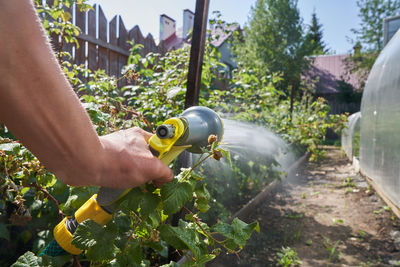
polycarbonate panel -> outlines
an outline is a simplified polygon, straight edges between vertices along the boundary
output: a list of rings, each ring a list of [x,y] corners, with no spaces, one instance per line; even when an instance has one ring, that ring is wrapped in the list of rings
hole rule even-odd
[[[359,112],[353,114],[348,117],[348,123],[347,127],[342,133],[341,142],[342,148],[344,151],[347,157],[351,160],[353,160],[353,156],[356,156],[355,146],[353,145],[354,141],[355,143],[354,138],[358,136],[355,133],[358,128],[358,132],[359,130],[359,121],[361,113]]]
[[[388,40],[390,40],[395,34],[399,29],[400,27],[400,16],[399,18],[388,21]]]
[[[400,207],[400,32],[398,32],[386,46],[377,59],[371,71],[363,94],[361,106],[360,141],[360,165],[361,171],[373,180],[393,203]]]
[[[361,112],[359,112],[360,114],[357,120],[355,121],[354,126],[353,132],[352,147],[353,161],[355,157],[358,161],[359,160],[360,142],[360,126],[361,116]]]

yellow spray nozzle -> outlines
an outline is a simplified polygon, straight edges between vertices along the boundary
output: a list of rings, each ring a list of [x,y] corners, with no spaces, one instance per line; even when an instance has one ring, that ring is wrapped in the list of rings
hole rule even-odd
[[[175,144],[184,133],[186,129],[184,122],[179,118],[172,118],[165,121],[162,125],[157,128],[157,134],[153,135],[149,140],[149,146],[153,154],[163,161],[163,162],[167,164],[175,158],[181,152],[186,148],[191,146],[185,146],[180,148],[174,147]],[[164,158],[168,158],[168,160],[163,160]],[[166,154],[170,154],[169,156]],[[178,153],[176,152],[181,151]]]

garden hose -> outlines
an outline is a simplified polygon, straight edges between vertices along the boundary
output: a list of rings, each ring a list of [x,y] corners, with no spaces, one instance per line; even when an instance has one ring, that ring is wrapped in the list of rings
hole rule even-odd
[[[208,146],[208,139],[209,135],[216,135],[219,142],[222,138],[223,132],[223,126],[222,121],[218,115],[209,108],[196,106],[198,107],[192,107],[183,112],[179,117],[168,119],[156,129],[156,134],[149,139],[149,148],[153,155],[159,158],[163,163],[167,165],[185,150],[195,153],[201,153],[201,148]],[[116,211],[117,205],[120,201],[132,188],[126,189],[116,189],[101,187],[98,193],[94,195],[87,201],[75,212],[73,216],[64,218],[55,228],[53,232],[55,240],[50,242],[41,254],[45,254],[51,256],[56,256],[68,253],[74,255],[79,255],[83,251],[72,244],[73,234],[80,223],[86,220],[90,219],[102,226],[109,222],[112,218],[112,214]]]

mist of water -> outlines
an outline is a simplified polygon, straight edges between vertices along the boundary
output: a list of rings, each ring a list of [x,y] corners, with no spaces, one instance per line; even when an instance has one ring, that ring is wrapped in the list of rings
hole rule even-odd
[[[258,126],[252,123],[236,121],[229,119],[223,119],[224,129],[224,135],[222,141],[221,148],[222,148],[230,152],[233,160],[250,164],[257,162],[262,164],[264,158],[266,162],[274,158],[279,165],[274,167],[276,170],[283,171],[287,170],[295,160],[294,156],[290,151],[289,147],[281,138],[265,127]],[[221,171],[221,169],[231,169],[226,159],[223,159],[222,162],[217,162],[213,160],[206,161],[205,165],[209,170],[213,170],[217,173]],[[226,172],[230,170],[223,170]]]
[[[238,156],[245,160],[268,158],[274,157],[277,162],[281,165],[280,169],[284,170],[289,167],[289,165],[293,163],[294,159],[293,155],[290,153],[288,145],[283,140],[268,129],[251,123],[241,122],[228,119],[223,119],[224,127],[223,147],[230,151],[234,156]]]
[[[244,205],[259,192],[269,183],[274,179],[279,178],[281,172],[286,172],[295,160],[295,156],[291,153],[288,145],[278,136],[273,133],[268,129],[251,123],[241,122],[228,119],[224,119],[224,135],[220,147],[230,152],[232,157],[233,167],[231,167],[226,158],[222,158],[221,161],[209,160],[202,164],[198,171],[205,179],[205,183],[210,185],[211,195],[215,198],[216,202],[223,205],[215,208],[215,216],[219,216],[225,210],[234,213]]]

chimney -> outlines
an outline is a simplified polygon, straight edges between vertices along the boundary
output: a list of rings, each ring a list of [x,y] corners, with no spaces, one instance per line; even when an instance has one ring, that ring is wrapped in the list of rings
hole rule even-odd
[[[182,37],[185,41],[189,36],[189,34],[192,29],[193,29],[194,21],[194,13],[188,9],[184,9],[183,12],[183,24]]]
[[[160,41],[166,40],[168,38],[174,34],[175,34],[176,30],[176,24],[175,20],[164,14],[163,13],[160,17]]]

